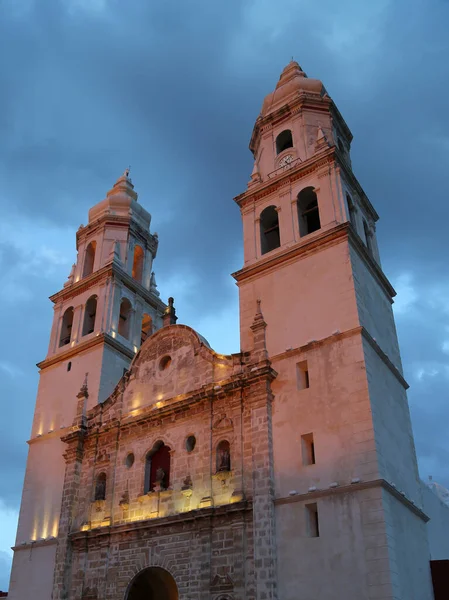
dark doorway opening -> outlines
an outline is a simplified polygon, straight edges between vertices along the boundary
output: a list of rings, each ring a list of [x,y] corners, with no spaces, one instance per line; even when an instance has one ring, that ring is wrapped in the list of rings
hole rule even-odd
[[[176,582],[170,573],[164,569],[159,567],[150,567],[138,573],[132,581],[128,589],[125,600],[178,600],[179,597]]]

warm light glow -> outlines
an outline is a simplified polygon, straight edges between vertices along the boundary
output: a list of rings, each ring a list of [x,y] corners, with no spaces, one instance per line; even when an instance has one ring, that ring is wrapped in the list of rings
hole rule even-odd
[[[158,394],[157,399],[158,401],[162,400],[162,399],[164,395],[165,394],[162,393]]]
[[[71,343],[71,347],[73,347],[75,345],[75,341],[72,341]]]
[[[87,531],[89,530],[89,526],[86,522],[86,524],[83,524],[81,527],[81,531]]]
[[[142,392],[137,392],[132,399],[132,408],[131,410],[133,411],[139,408],[142,404]]]
[[[138,349],[137,346],[133,346],[135,354],[136,352],[137,354]]]
[[[57,516],[56,518],[55,516],[52,529],[51,534],[55,539],[58,535],[58,525],[59,525]]]
[[[156,405],[157,408],[161,408],[163,406],[163,402],[157,402]]]
[[[201,501],[199,505],[199,508],[210,507],[212,506],[212,499],[205,499]]]
[[[113,331],[112,330],[111,335],[115,340],[116,337],[116,333],[117,332]]]
[[[76,284],[80,279],[80,276],[78,275],[75,280]]]

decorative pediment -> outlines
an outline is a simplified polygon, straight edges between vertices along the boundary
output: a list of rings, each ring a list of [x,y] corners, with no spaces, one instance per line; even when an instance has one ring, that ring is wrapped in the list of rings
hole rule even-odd
[[[234,364],[231,356],[218,355],[209,346],[206,340],[189,327],[184,325],[169,325],[162,328],[152,335],[145,341],[130,368],[131,375],[124,391],[124,413],[130,413],[141,408],[154,405],[159,409],[165,401],[179,398],[217,383],[217,373],[220,381],[226,380],[234,374]]]
[[[211,591],[214,592],[232,591],[234,587],[234,583],[228,573],[222,574],[217,574],[213,578],[211,582]]]
[[[110,461],[110,457],[109,453],[107,453],[105,449],[100,449],[98,452],[96,459],[96,463],[107,463]]]
[[[226,416],[226,414],[222,414],[218,416],[213,425],[213,430],[216,431],[232,430],[233,428],[233,423],[232,419]]]

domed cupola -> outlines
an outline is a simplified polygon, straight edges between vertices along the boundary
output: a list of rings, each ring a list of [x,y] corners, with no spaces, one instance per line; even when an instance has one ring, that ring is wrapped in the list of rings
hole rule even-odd
[[[274,91],[266,96],[263,103],[261,114],[263,118],[280,107],[299,94],[304,93],[321,94],[324,86],[320,80],[307,78],[307,76],[296,61],[292,61],[284,68]]]
[[[98,203],[89,210],[89,223],[105,215],[129,216],[135,214],[146,228],[150,226],[151,216],[137,201],[138,195],[134,190],[134,186],[129,176],[128,168],[116,182],[113,187],[107,194],[106,198],[102,201]]]

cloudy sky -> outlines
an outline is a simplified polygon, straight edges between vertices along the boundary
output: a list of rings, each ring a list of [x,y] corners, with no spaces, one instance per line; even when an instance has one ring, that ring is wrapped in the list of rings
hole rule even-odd
[[[382,218],[377,230],[384,269],[399,293],[395,308],[406,376],[411,385],[409,394],[421,472],[449,486],[449,283],[447,223],[449,219],[449,122],[447,114],[449,78],[448,0],[338,0],[227,0],[220,2],[208,0],[0,0],[0,238],[0,375],[3,389],[0,428],[0,590],[7,587],[18,510],[37,383],[36,363],[45,357],[53,310],[47,296],[60,289],[75,258],[75,231],[87,218],[88,207],[99,201],[128,164],[142,204],[153,214],[152,230],[159,232],[160,250],[154,267],[163,298],[174,294],[180,320],[197,328],[218,352],[238,352],[237,290],[229,274],[243,265],[239,210],[231,198],[244,190],[253,165],[247,144],[264,96],[273,89],[282,69],[293,56],[310,76],[322,79],[354,134],[352,156],[355,173]]]

